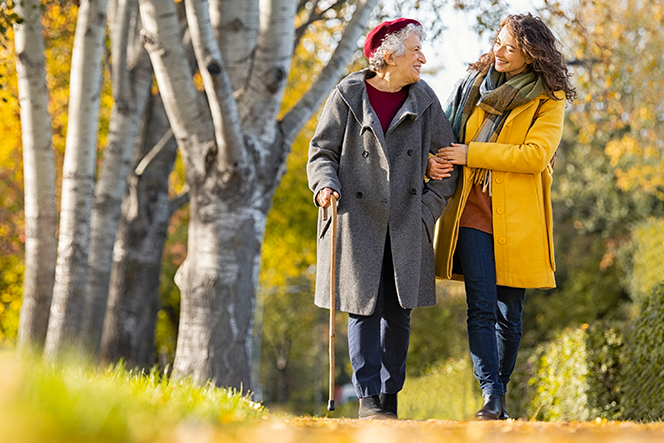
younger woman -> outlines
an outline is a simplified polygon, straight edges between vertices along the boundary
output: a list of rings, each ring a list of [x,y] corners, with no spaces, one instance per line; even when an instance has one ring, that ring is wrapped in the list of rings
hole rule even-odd
[[[505,17],[498,30],[492,50],[470,66],[467,75],[460,80],[446,104],[446,112],[458,142],[442,149],[428,161],[427,176],[438,179],[446,161],[463,166],[455,195],[450,200],[437,224],[434,241],[437,277],[465,280],[469,345],[475,373],[483,393],[484,405],[475,418],[485,420],[506,419],[505,394],[516,360],[521,338],[521,320],[525,288],[555,288],[550,188],[553,169],[551,162],[562,135],[565,102],[574,100],[576,93],[569,80],[570,76],[552,33],[540,19],[528,14]]]

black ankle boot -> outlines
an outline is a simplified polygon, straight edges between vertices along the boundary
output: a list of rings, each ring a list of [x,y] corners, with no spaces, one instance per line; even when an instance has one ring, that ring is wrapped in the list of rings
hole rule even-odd
[[[501,414],[499,418],[499,420],[506,420],[510,418],[506,410],[506,405],[505,396],[502,396],[501,399]]]
[[[398,418],[397,411],[397,394],[387,394],[381,392],[379,397],[380,401],[381,408],[385,411],[386,414],[394,416],[391,418]]]
[[[503,410],[502,406],[504,403],[504,396],[496,394],[488,394],[483,397],[484,399],[484,404],[481,410],[476,413],[475,418],[478,420],[497,420],[501,417]]]
[[[373,396],[362,398],[360,398],[360,405],[358,415],[360,419],[386,419],[393,418],[382,409],[379,396],[375,395],[377,396]]]

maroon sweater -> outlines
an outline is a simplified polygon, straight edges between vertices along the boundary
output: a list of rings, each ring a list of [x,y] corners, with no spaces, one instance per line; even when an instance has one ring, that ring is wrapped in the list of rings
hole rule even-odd
[[[378,90],[365,81],[368,97],[371,105],[378,116],[384,133],[387,131],[392,120],[405,101],[408,95],[408,89],[406,86],[397,92],[386,92]]]

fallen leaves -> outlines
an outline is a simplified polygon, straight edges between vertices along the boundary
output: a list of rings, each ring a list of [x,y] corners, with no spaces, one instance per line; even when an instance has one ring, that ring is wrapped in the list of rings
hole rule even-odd
[[[441,420],[411,420],[363,421],[354,419],[298,418],[269,418],[256,424],[236,428],[230,433],[219,427],[215,433],[207,433],[205,441],[209,443],[218,442],[238,443],[251,442],[292,443],[352,443],[356,442],[409,443],[447,442],[452,443],[572,443],[576,442],[591,443],[634,443],[659,442],[664,439],[664,423],[642,424],[631,422],[614,422],[603,420],[588,422],[534,422],[509,420],[504,422],[451,421]],[[180,434],[178,441],[191,441],[187,435]]]

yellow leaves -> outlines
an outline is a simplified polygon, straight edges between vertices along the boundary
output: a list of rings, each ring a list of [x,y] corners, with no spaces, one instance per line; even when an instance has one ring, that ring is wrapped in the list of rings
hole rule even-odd
[[[24,275],[24,265],[16,255],[0,257],[0,269],[3,273],[0,277],[0,345],[7,345],[11,343],[15,340],[18,329],[18,323],[21,304],[23,275]]]
[[[611,166],[615,168],[614,173],[618,187],[625,191],[634,191],[638,190],[655,194],[664,184],[664,163],[658,147],[647,142],[644,137],[638,140],[629,133],[618,140],[612,140],[607,143],[605,149],[605,154],[609,157]],[[647,136],[649,132],[644,130],[642,135]]]
[[[606,89],[611,88],[613,81],[611,76],[607,76],[605,79],[605,87],[608,88]]]

